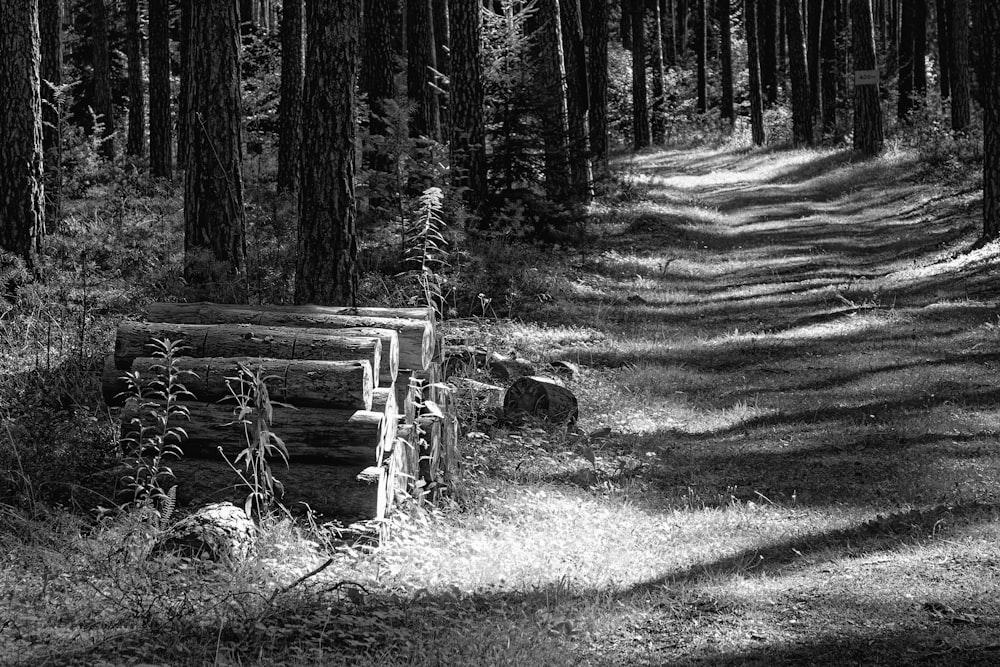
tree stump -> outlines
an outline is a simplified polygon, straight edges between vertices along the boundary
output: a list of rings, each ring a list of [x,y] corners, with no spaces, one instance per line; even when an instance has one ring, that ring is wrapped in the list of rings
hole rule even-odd
[[[509,418],[527,415],[539,417],[555,423],[567,422],[571,425],[575,423],[578,416],[578,403],[574,394],[553,379],[539,376],[528,376],[517,379],[504,396],[504,413]]]

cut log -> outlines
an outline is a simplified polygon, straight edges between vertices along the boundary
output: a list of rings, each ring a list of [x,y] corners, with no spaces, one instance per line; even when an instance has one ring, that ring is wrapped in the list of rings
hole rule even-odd
[[[504,398],[504,411],[508,418],[513,418],[527,414],[555,422],[564,422],[575,423],[578,416],[578,403],[574,394],[551,378],[536,376],[520,377],[507,391]]]
[[[326,361],[274,359],[243,357],[227,358],[212,357],[203,358],[182,357],[173,363],[178,370],[194,372],[195,376],[186,372],[180,379],[186,389],[200,402],[214,402],[231,397],[226,381],[238,375],[237,364],[244,363],[252,369],[260,368],[268,379],[269,396],[272,400],[300,407],[333,408],[348,410],[372,410],[373,377],[369,361]],[[102,388],[107,405],[121,405],[121,395],[127,388],[122,371],[115,368],[113,356],[108,358],[102,378]],[[152,378],[157,375],[151,367],[161,364],[163,360],[147,357],[139,357],[132,362],[131,370],[140,373],[141,378]]]
[[[218,502],[200,508],[171,527],[154,545],[152,551],[153,555],[167,554],[223,562],[237,562],[247,559],[256,544],[257,531],[254,524],[247,516],[243,509],[229,502]]]
[[[307,507],[323,517],[349,523],[354,521],[384,518],[391,510],[395,493],[394,485],[398,478],[380,472],[375,482],[367,481],[368,476],[358,477],[367,467],[356,464],[333,465],[293,462],[286,468],[282,463],[272,467],[273,475],[284,486],[284,493],[278,500],[294,514],[304,513]],[[200,505],[209,502],[229,501],[241,507],[250,491],[241,485],[236,473],[222,460],[185,458],[168,462],[176,478],[178,504],[182,506]]]
[[[434,319],[424,319],[333,313],[319,307],[296,307],[252,306],[201,302],[185,304],[155,303],[146,310],[149,321],[196,324],[251,324],[260,326],[323,329],[376,328],[396,331],[399,339],[399,367],[422,370],[430,364],[435,351]]]
[[[274,407],[271,431],[283,441],[291,461],[357,464],[363,467],[380,464],[385,452],[391,451],[397,433],[397,418],[381,412],[305,408],[297,409]],[[184,429],[188,436],[179,444],[185,455],[191,457],[218,458],[218,447],[232,461],[247,447],[247,438],[241,425],[233,423],[235,418],[233,404],[209,404],[193,403],[187,405],[190,412],[190,420],[171,424]],[[127,405],[122,414],[122,436],[134,435],[137,429],[132,420],[136,415],[135,406]],[[280,462],[280,455],[271,458]]]
[[[398,422],[399,410],[397,404],[396,393],[394,387],[379,387],[373,391],[373,397],[371,410],[383,413],[387,415],[396,417]]]
[[[581,371],[580,367],[576,364],[572,362],[564,360],[557,360],[550,362],[549,366],[552,372],[566,379],[572,380],[576,378],[580,375]]]
[[[490,374],[497,378],[507,380],[513,380],[521,377],[534,375],[535,370],[531,363],[525,360],[513,358],[509,358],[499,354],[495,353],[491,355],[490,364]]]
[[[168,338],[175,341],[183,340],[188,347],[182,354],[193,357],[255,357],[333,361],[368,360],[381,378],[394,379],[398,370],[398,338],[395,332],[390,330],[363,328],[347,329],[337,331],[244,325],[213,325],[125,322],[119,325],[115,342],[115,366],[122,370],[128,369],[136,358],[149,356],[151,343],[154,338]]]

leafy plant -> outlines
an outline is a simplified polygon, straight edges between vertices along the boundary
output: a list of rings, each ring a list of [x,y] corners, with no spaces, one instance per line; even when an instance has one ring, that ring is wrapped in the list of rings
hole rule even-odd
[[[448,243],[444,236],[445,222],[442,213],[444,194],[439,187],[430,187],[425,190],[419,198],[416,212],[404,229],[404,264],[410,267],[403,275],[412,276],[418,281],[426,304],[432,306],[439,318],[442,314],[445,299],[443,270],[448,267]]]
[[[174,423],[180,419],[190,419],[189,409],[179,401],[185,397],[193,397],[182,382],[183,376],[197,376],[193,371],[178,369],[176,359],[187,347],[182,342],[156,338],[151,345],[153,357],[160,361],[150,367],[155,376],[145,381],[136,370],[123,374],[128,387],[124,393],[127,409],[134,410],[128,431],[122,440],[128,451],[127,464],[131,472],[122,479],[133,492],[132,506],[139,508],[148,507],[154,510],[159,523],[168,520],[174,505],[176,488],[173,470],[165,463],[169,457],[180,458],[184,455],[179,445],[186,436],[186,431]]]
[[[278,456],[288,465],[288,451],[282,439],[271,430],[274,406],[293,407],[270,399],[267,382],[277,377],[264,375],[261,367],[253,368],[239,361],[236,375],[225,379],[230,394],[228,398],[237,402],[234,408],[235,420],[229,424],[241,426],[245,437],[246,447],[231,461],[220,451],[228,464],[249,490],[244,506],[247,515],[260,519],[270,510],[284,490],[282,483],[273,476],[269,459]]]

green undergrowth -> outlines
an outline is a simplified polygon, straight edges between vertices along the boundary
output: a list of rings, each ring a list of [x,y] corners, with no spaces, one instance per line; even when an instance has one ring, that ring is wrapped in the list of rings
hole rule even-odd
[[[442,294],[451,315],[442,328],[450,341],[525,360],[545,374],[551,361],[572,361],[581,371],[562,380],[580,401],[576,425],[505,421],[492,396],[468,381],[507,386],[481,365],[449,378],[462,427],[462,485],[441,507],[401,510],[384,524],[380,544],[353,542],[331,528],[266,515],[257,551],[245,562],[221,565],[148,552],[156,524],[139,512],[83,512],[82,482],[116,460],[116,434],[98,398],[97,375],[116,320],[163,293],[162,281],[177,273],[169,252],[155,260],[158,279],[115,261],[70,272],[45,287],[24,284],[0,321],[3,473],[0,502],[0,662],[7,664],[336,665],[993,664],[1000,621],[995,545],[1000,529],[995,373],[1000,322],[993,281],[1000,252],[991,244],[969,253],[978,233],[976,179],[929,176],[918,150],[901,143],[873,162],[843,150],[755,150],[734,142],[703,150],[664,150],[620,158],[621,177],[580,222],[576,239],[531,246],[503,236],[471,238],[454,251]],[[405,290],[385,273],[371,271],[365,288],[405,303]],[[389,252],[372,250],[369,267],[392,264]]]

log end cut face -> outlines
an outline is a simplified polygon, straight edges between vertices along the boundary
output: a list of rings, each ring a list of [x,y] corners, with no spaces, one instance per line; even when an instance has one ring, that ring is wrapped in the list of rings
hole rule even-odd
[[[507,391],[504,397],[504,414],[510,418],[526,415],[534,416],[558,423],[566,422],[572,425],[576,422],[579,412],[577,399],[573,393],[553,379],[539,376],[526,376],[515,381]]]

